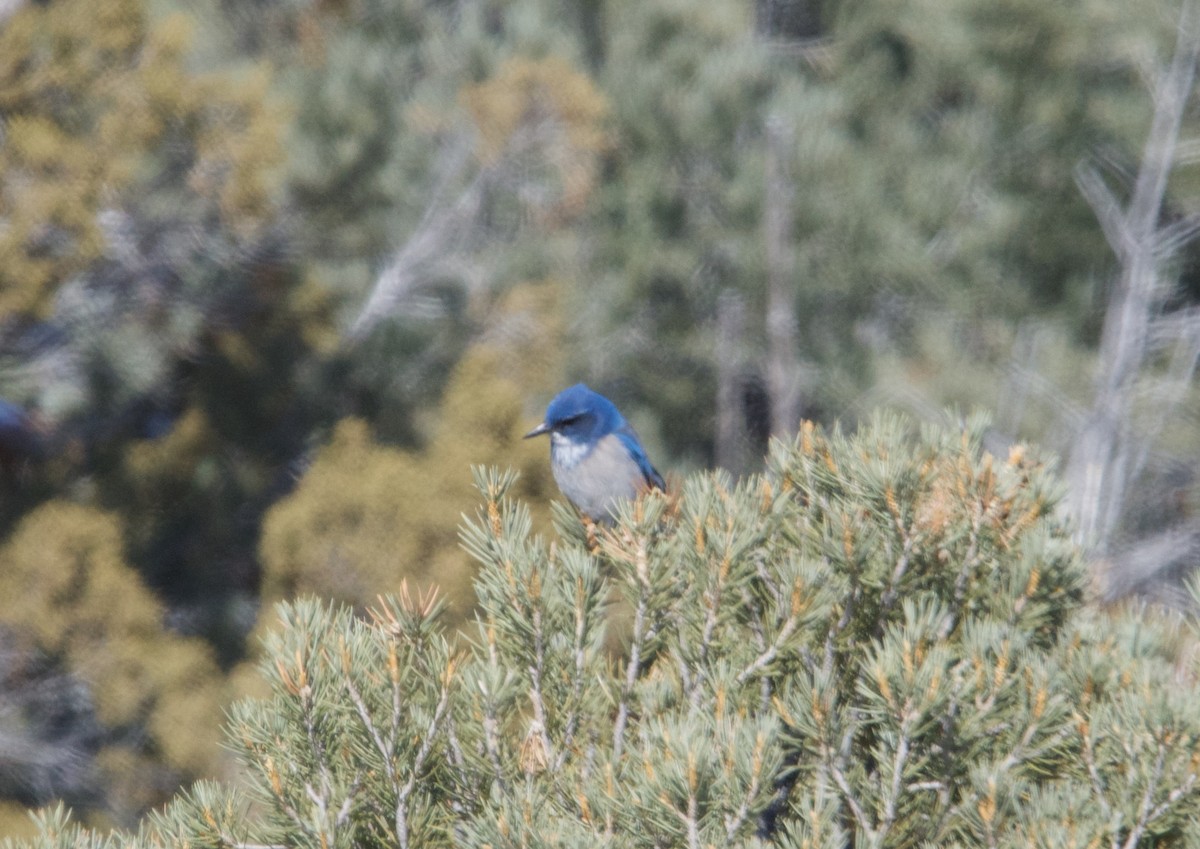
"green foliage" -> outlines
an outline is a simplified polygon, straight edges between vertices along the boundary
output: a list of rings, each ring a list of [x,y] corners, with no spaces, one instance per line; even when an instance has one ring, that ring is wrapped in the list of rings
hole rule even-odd
[[[717,302],[724,291],[738,292],[747,304],[748,328],[741,343],[748,381],[761,375],[765,347],[767,138],[772,129],[783,141],[781,171],[791,222],[784,273],[794,293],[800,360],[795,366],[809,417],[833,419],[879,403],[867,390],[943,404],[958,402],[954,377],[964,356],[912,364],[899,386],[878,368],[881,357],[915,355],[924,326],[961,321],[970,340],[987,333],[990,321],[1012,324],[1032,313],[1058,320],[1075,345],[1098,327],[1097,276],[1112,266],[1099,228],[1073,181],[1078,162],[1097,154],[1116,172],[1126,173],[1139,154],[1150,111],[1138,68],[1169,43],[1175,4],[1090,2],[1070,5],[968,1],[820,3],[823,38],[816,45],[755,38],[749,5],[709,3],[703,15],[679,0],[604,3],[605,60],[595,75],[612,102],[615,140],[610,174],[589,228],[596,245],[581,301],[600,298],[605,311],[586,326],[584,360],[605,379],[628,381],[662,422],[670,448],[683,456],[711,456],[712,422],[690,415],[697,386],[713,397]],[[1003,383],[992,351],[966,346],[966,358],[988,372],[991,386]],[[1046,434],[1030,421],[1024,433]]]
[[[604,123],[608,112],[608,101],[589,78],[559,56],[536,60],[518,57],[505,61],[491,78],[463,90],[461,97],[472,116],[479,138],[476,155],[483,163],[493,165],[502,158],[524,153],[531,161],[527,167],[535,167],[539,158],[552,174],[539,181],[554,198],[538,196],[535,204],[526,200],[527,214],[539,216],[546,225],[564,222],[583,211],[595,187],[600,156],[610,146]],[[524,136],[543,134],[535,146]],[[552,124],[550,132],[538,124]],[[531,179],[527,172],[522,179]]]
[[[36,468],[16,498],[0,493],[0,523],[9,529],[22,511],[69,488],[73,497],[120,514],[127,557],[148,585],[188,612],[174,621],[211,637],[226,658],[240,651],[245,609],[256,580],[256,524],[283,468],[302,447],[315,418],[313,349],[326,345],[327,293],[313,295],[281,253],[277,169],[282,159],[283,114],[268,95],[271,76],[262,64],[202,70],[192,49],[192,21],[176,10],[155,16],[142,0],[111,0],[94,4],[69,2],[19,4],[0,32],[0,117],[6,129],[0,148],[0,255],[0,394],[39,412],[45,425],[47,466]]]
[[[267,277],[246,279],[238,292],[239,322],[205,332],[197,363],[172,362],[176,385],[154,388],[150,422],[166,419],[167,427],[145,428],[96,447],[96,487],[103,503],[117,507],[123,514],[129,557],[149,582],[175,603],[190,607],[196,622],[194,628],[207,634],[226,659],[239,656],[248,618],[241,608],[252,602],[258,581],[255,551],[259,535],[259,518],[278,497],[288,467],[311,438],[311,430],[339,400],[323,394],[329,377],[315,359],[329,325],[322,298],[307,304],[308,288],[290,279],[280,280]]]
[[[98,730],[94,739],[81,741],[69,762],[76,773],[62,782],[83,786],[75,802],[94,808],[120,822],[127,822],[171,794],[180,780],[214,774],[218,771],[217,726],[226,689],[205,643],[165,632],[163,604],[150,593],[123,558],[120,523],[114,516],[89,508],[52,500],[26,516],[0,551],[0,621],[9,649],[24,655],[26,674],[34,674],[39,662],[49,661],[84,688],[82,696]],[[33,702],[5,723],[4,735],[19,739],[42,721]],[[78,690],[63,686],[56,697],[63,704],[41,702],[41,710],[66,718],[71,708],[65,703],[82,698]],[[5,681],[8,690],[18,690],[19,674]],[[62,739],[42,741],[48,754]]]
[[[1177,636],[1151,615],[1098,613],[1083,606],[1084,574],[1054,510],[1058,484],[1023,448],[1001,461],[981,451],[978,421],[961,432],[912,430],[894,419],[879,419],[852,437],[805,427],[794,445],[775,444],[766,473],[735,484],[722,474],[693,475],[674,499],[656,493],[626,507],[618,524],[594,540],[566,510],[557,511],[555,539],[535,535],[528,507],[512,499],[514,474],[477,470],[484,505],[462,529],[463,544],[481,564],[476,638],[456,650],[441,626],[442,600],[404,588],[362,616],[315,600],[280,606],[283,628],[269,638],[263,665],[270,696],[240,703],[230,714],[229,738],[246,767],[249,795],[203,783],[151,819],[139,834],[104,839],[71,826],[62,810],[43,814],[37,846],[119,845],[522,846],[1196,846],[1194,812],[1200,790],[1200,711],[1188,692],[1196,658],[1181,662]],[[619,657],[604,649],[611,599],[624,598],[634,609]]]
[[[226,78],[189,75],[184,66],[189,29],[186,17],[171,16],[156,24],[148,19],[142,0],[108,0],[99,4],[71,1],[48,4],[23,4],[5,21],[0,40],[0,115],[5,121],[4,143],[0,145],[0,170],[5,176],[0,193],[0,217],[7,223],[0,235],[0,253],[5,259],[0,276],[0,320],[24,311],[46,313],[56,288],[110,251],[100,213],[176,169],[188,169],[189,192],[210,202],[222,225],[245,237],[261,226],[271,207],[266,171],[278,158],[274,124],[260,103],[267,79],[243,77],[235,89]]]
[[[0,215],[7,223],[0,241],[0,253],[5,259],[0,285],[0,315],[38,308],[46,300],[49,286],[98,256],[101,242],[95,218],[105,190],[128,182],[149,110],[127,111],[131,103],[121,103],[123,90],[145,73],[162,70],[162,51],[151,48],[139,62],[138,51],[148,36],[137,2],[103,4],[99,15],[86,15],[85,4],[61,3],[46,7],[29,4],[14,13],[0,35],[0,114],[6,118],[5,143],[0,148],[0,171],[6,175],[0,198]]]
[[[788,246],[804,403],[810,417],[855,419],[881,400],[922,406],[948,400],[1000,406],[1007,433],[1055,433],[1066,399],[1080,400],[1109,252],[1072,179],[1079,159],[1093,154],[1120,195],[1150,112],[1142,78],[1176,18],[1166,1],[870,0],[757,4],[814,10],[821,38],[803,43],[756,29],[753,3],[673,0],[482,0],[448,4],[396,1],[60,0],[11,4],[0,34],[0,393],[42,414],[50,460],[0,495],[0,530],[12,531],[62,491],[108,516],[104,557],[141,575],[128,580],[146,632],[161,636],[160,620],[208,637],[227,666],[239,661],[257,602],[309,592],[364,610],[379,592],[441,585],[449,630],[475,605],[474,566],[458,545],[458,517],[474,499],[467,464],[514,466],[522,473],[510,495],[543,505],[552,493],[543,447],[517,441],[551,393],[575,376],[616,393],[664,465],[711,466],[716,304],[735,291],[747,310],[737,376],[747,418],[764,418],[767,171],[790,185]],[[891,812],[882,769],[904,735],[867,664],[904,667],[903,641],[928,646],[936,662],[912,656],[914,676],[1004,654],[1057,682],[1073,667],[1065,642],[1093,647],[1103,626],[1069,611],[1079,588],[1063,577],[1063,599],[1021,600],[1061,537],[1048,514],[1029,518],[1048,538],[978,528],[998,568],[981,564],[949,586],[929,547],[974,514],[962,505],[985,477],[933,460],[926,477],[893,481],[891,499],[923,546],[893,579],[899,556],[875,488],[896,469],[859,470],[797,485],[804,447],[768,470],[769,505],[751,511],[748,482],[723,520],[739,528],[726,575],[685,544],[683,523],[726,508],[718,483],[693,484],[646,537],[653,592],[643,600],[616,536],[591,552],[563,515],[553,550],[515,546],[510,568],[530,584],[520,596],[485,553],[479,587],[496,641],[487,705],[459,701],[483,654],[460,666],[448,715],[464,727],[493,710],[495,745],[480,778],[467,732],[460,765],[419,782],[427,806],[411,827],[443,835],[468,814],[481,830],[463,842],[504,842],[532,816],[621,844],[639,817],[653,824],[647,839],[676,840],[661,803],[687,797],[688,779],[662,767],[689,760],[726,801],[757,774],[761,783],[744,815],[717,802],[702,831],[727,814],[745,837],[778,776],[796,781],[775,841],[903,840],[934,822],[927,839],[976,840],[989,776],[984,766],[928,779],[926,757]],[[115,716],[142,741],[89,754],[114,819],[126,820],[204,761],[135,701],[158,685],[118,648],[121,692],[74,716]],[[1000,777],[995,822],[1041,810],[1042,796],[1116,823],[1125,786],[1105,805],[1064,763],[1067,737]],[[985,725],[988,731],[910,727],[909,750],[962,748],[961,762],[1004,764],[1017,725]],[[104,692],[48,627],[72,628],[69,615],[24,621],[9,626],[37,661]],[[718,692],[728,718],[750,718],[764,741],[759,771],[687,747],[700,736],[753,751],[746,728],[717,722]],[[544,717],[537,717],[528,685],[539,615],[543,634],[583,627],[582,643],[545,654]],[[340,324],[392,270],[400,284],[366,339]],[[791,619],[780,588],[805,579],[807,612],[761,669],[736,679]],[[1195,511],[1184,464],[1175,490],[1142,500],[1145,525]],[[1033,320],[1028,368],[1055,385],[1035,392],[1006,376]],[[1193,208],[1194,173],[1178,170],[1166,219]],[[838,726],[816,726],[800,704],[807,693],[836,707]],[[1179,457],[1194,456],[1195,428],[1169,426],[1162,441]],[[117,604],[84,618],[110,636],[131,627]],[[639,652],[632,683],[608,655],[623,638]],[[550,563],[578,578],[587,606],[543,573]],[[208,786],[197,791],[217,816],[235,795]],[[1030,695],[1006,691],[997,710],[1028,710]],[[633,758],[655,765],[655,785],[634,782]],[[944,562],[961,566],[970,545],[953,536]],[[781,162],[766,168],[770,134],[783,138]],[[618,800],[594,790],[605,762]],[[921,709],[945,717],[963,705],[934,700]],[[613,725],[620,704],[627,707],[619,755]],[[892,692],[914,692],[915,682],[883,677]],[[992,697],[955,679],[976,706]],[[1024,468],[995,462],[997,481]],[[446,786],[465,801],[447,814]],[[119,774],[157,788],[120,787]],[[425,766],[446,755],[441,735]]]
[[[752,38],[752,7],[738,3],[706,4],[702,14],[690,3],[667,0],[649,3],[617,2],[603,4],[605,62],[597,72],[598,84],[612,102],[614,146],[609,158],[609,173],[587,225],[592,247],[573,305],[585,316],[576,353],[594,386],[620,380],[630,385],[625,394],[653,409],[673,450],[704,466],[712,429],[711,418],[696,415],[696,397],[713,398],[714,334],[711,328],[718,296],[727,288],[744,292],[761,307],[764,274],[760,227],[763,183],[762,128],[773,83],[769,53]],[[759,352],[762,334],[753,334],[746,345]]]
[[[413,286],[431,294],[448,313],[456,310],[453,294],[494,283],[513,283],[529,272],[505,275],[507,262],[494,240],[508,238],[532,221],[527,237],[535,239],[544,225],[578,214],[595,181],[595,153],[604,147],[604,98],[580,67],[577,49],[555,21],[562,10],[541,0],[519,4],[478,2],[451,9],[400,0],[366,0],[351,4],[297,4],[275,10],[275,28],[269,15],[240,13],[224,4],[212,4],[212,17],[224,19],[226,35],[236,38],[250,28],[261,33],[250,53],[271,57],[281,70],[277,90],[295,106],[285,179],[292,208],[297,212],[298,248],[323,283],[362,302],[383,264],[416,242]],[[462,214],[474,202],[463,199],[483,183],[489,188],[480,215]],[[472,255],[481,247],[491,248],[480,261]]]
[[[344,419],[336,428],[329,443],[320,449],[294,492],[273,507],[266,518],[260,548],[263,570],[262,598],[272,602],[308,593],[362,607],[382,592],[394,592],[405,581],[418,587],[440,586],[456,617],[465,615],[475,602],[471,584],[475,569],[458,544],[458,523],[474,502],[474,490],[466,471],[473,464],[511,463],[522,472],[521,494],[544,503],[553,489],[545,445],[520,440],[537,416],[526,404],[532,391],[550,392],[560,381],[555,359],[562,343],[555,283],[548,281],[519,287],[495,305],[483,341],[469,349],[452,374],[439,408],[429,417],[436,425],[425,446],[417,451],[377,444],[363,419]]]

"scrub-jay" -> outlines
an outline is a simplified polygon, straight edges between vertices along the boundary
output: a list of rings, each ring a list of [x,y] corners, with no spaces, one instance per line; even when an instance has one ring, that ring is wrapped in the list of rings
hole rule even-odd
[[[612,402],[580,383],[562,391],[548,405],[544,421],[528,433],[525,438],[549,433],[551,440],[551,466],[554,477],[561,491],[581,512],[595,521],[611,522],[620,499],[632,499],[651,486],[665,491],[664,480],[650,462],[637,435]]]

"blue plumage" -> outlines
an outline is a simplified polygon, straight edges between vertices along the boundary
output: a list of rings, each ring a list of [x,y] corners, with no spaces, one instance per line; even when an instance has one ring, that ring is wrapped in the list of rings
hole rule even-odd
[[[549,433],[551,440],[551,468],[560,490],[583,513],[596,521],[610,521],[620,500],[634,498],[646,488],[665,489],[664,480],[650,462],[636,433],[611,401],[582,384],[576,384],[557,395],[548,406],[543,423],[526,434],[526,438]]]
[[[42,438],[34,417],[22,407],[0,397],[0,467],[36,458],[42,454]]]

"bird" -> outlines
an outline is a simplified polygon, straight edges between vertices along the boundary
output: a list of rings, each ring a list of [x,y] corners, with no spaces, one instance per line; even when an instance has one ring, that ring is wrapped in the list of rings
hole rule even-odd
[[[29,412],[23,407],[0,396],[0,467],[16,464],[41,457],[43,448],[42,434],[36,415]]]
[[[524,435],[525,439],[549,434],[551,445],[551,470],[561,493],[586,517],[596,522],[611,524],[620,501],[636,498],[639,493],[652,488],[666,491],[664,480],[651,463],[640,440],[632,427],[608,398],[579,383],[560,392],[548,405],[543,422]]]

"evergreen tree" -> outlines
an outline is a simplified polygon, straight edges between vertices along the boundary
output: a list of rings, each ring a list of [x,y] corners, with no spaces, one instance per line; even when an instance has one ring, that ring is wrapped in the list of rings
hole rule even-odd
[[[673,451],[697,465],[707,465],[713,421],[695,413],[696,398],[713,398],[713,323],[718,297],[727,290],[741,291],[757,308],[762,306],[763,258],[758,226],[763,194],[762,128],[773,83],[769,53],[753,41],[751,8],[741,3],[708,4],[700,15],[690,3],[660,0],[651,3],[604,3],[604,63],[596,76],[613,105],[615,145],[608,159],[608,178],[587,226],[593,246],[575,301],[580,360],[590,379],[601,385],[621,382],[622,394],[652,408]]]
[[[268,97],[269,77],[263,67],[197,69],[189,18],[175,11],[154,15],[141,0],[20,4],[0,26],[0,351],[0,393],[25,405],[39,438],[38,460],[0,478],[2,629],[11,654],[2,685],[15,727],[5,728],[22,747],[45,747],[47,761],[18,755],[6,763],[2,795],[31,804],[64,797],[94,816],[127,825],[185,781],[217,773],[216,742],[224,685],[212,648],[225,663],[237,657],[255,611],[257,519],[317,418],[306,389],[324,321],[324,296],[305,291],[285,252],[271,171],[280,161],[281,115]],[[208,645],[178,633],[210,637]]]
[[[200,784],[133,833],[105,836],[77,829],[62,808],[42,814],[39,838],[25,845],[554,846],[1197,846],[1195,808],[1200,790],[1200,710],[1188,691],[1196,673],[1194,653],[1179,652],[1179,626],[1143,613],[1102,614],[1083,605],[1085,574],[1054,509],[1059,486],[1026,448],[999,459],[982,451],[979,421],[960,432],[912,430],[894,418],[881,418],[851,437],[805,426],[794,445],[775,444],[766,473],[735,483],[723,474],[694,475],[673,502],[655,493],[625,509],[617,525],[591,540],[574,514],[558,509],[553,540],[533,534],[528,507],[511,499],[512,473],[477,472],[484,505],[462,531],[464,544],[480,562],[478,627],[471,641],[454,647],[438,622],[443,605],[433,594],[408,591],[377,603],[366,618],[316,600],[283,605],[263,663],[272,693],[233,708],[228,734],[247,770],[247,789]],[[613,594],[632,605],[618,657],[604,649]]]
[[[0,316],[0,393],[33,409],[45,426],[44,464],[0,492],[0,527],[9,527],[40,501],[70,489],[75,499],[122,513],[128,556],[152,588],[166,595],[182,628],[209,635],[227,658],[238,653],[256,583],[257,516],[278,493],[289,466],[336,397],[319,393],[323,372],[314,361],[326,343],[329,296],[308,286],[288,258],[273,175],[282,158],[282,112],[269,96],[270,76],[260,64],[197,71],[191,20],[177,12],[156,17],[141,0],[114,0],[98,7],[66,1],[18,8],[0,31],[0,115],[10,129],[0,147],[0,218],[15,225],[1,228],[13,261],[4,263]]]
[[[421,591],[437,586],[449,607],[448,622],[459,621],[473,609],[473,565],[458,543],[459,517],[470,510],[476,495],[467,470],[473,465],[512,463],[521,472],[520,494],[545,502],[554,490],[544,445],[520,441],[537,414],[526,403],[530,395],[550,395],[561,382],[559,366],[563,345],[557,282],[541,281],[514,288],[496,304],[481,341],[470,347],[451,375],[440,405],[430,417],[437,425],[422,448],[405,450],[375,441],[366,422],[356,417],[339,422],[328,444],[319,449],[294,491],[271,508],[264,523],[259,551],[263,565],[262,600],[268,604],[310,594],[363,609],[382,593],[395,592],[403,582]]]
[[[467,463],[517,465],[523,477],[509,493],[541,502],[550,488],[543,456],[514,442],[535,398],[578,376],[627,400],[642,433],[681,465],[710,466],[713,396],[752,448],[806,416],[852,420],[881,401],[935,412],[943,400],[1000,404],[1003,431],[1057,435],[1063,407],[1079,395],[1099,317],[1097,291],[1111,260],[1072,175],[1089,151],[1119,200],[1150,110],[1139,74],[1176,18],[1161,0],[1090,0],[1069,8],[1022,0],[711,3],[611,0],[425,3],[402,0],[189,3],[196,27],[170,3],[53,1],[0,10],[0,395],[29,410],[20,423],[48,451],[16,465],[0,455],[0,529],[20,535],[18,574],[43,561],[23,529],[78,521],[77,548],[103,551],[134,597],[154,592],[137,621],[208,635],[225,665],[237,662],[258,601],[311,591],[362,609],[400,583],[446,582],[445,628],[472,606],[472,565],[456,545],[456,518],[469,498]],[[613,811],[597,839],[625,842],[628,830],[565,739],[613,766],[613,784],[650,811],[665,792],[633,784],[631,752],[657,768],[677,729],[734,740],[673,710],[685,701],[718,713],[686,676],[725,681],[686,641],[706,633],[705,598],[668,581],[633,676],[586,649],[581,696],[559,691],[561,705],[534,717],[527,660],[514,646],[455,667],[509,681],[504,722],[456,738],[466,754],[447,767],[448,730],[423,755],[420,785],[435,831],[473,818],[502,832],[527,815],[507,790],[532,785],[524,800],[583,830],[601,821],[538,782],[575,787],[592,811]],[[886,843],[937,822],[942,838],[974,841],[985,770],[900,783],[938,798],[888,800],[882,769],[902,734],[863,677],[807,685],[846,709],[837,748],[806,738],[790,660],[749,676],[775,698],[769,709],[746,700],[745,681],[723,690],[728,710],[767,724],[766,795],[751,795],[732,841],[776,817],[778,843],[808,803],[866,842]],[[36,802],[60,795],[127,821],[201,766],[148,728],[161,682],[137,673],[119,726],[151,741],[113,754],[137,777],[123,788],[100,756],[95,776],[64,780],[59,760],[116,731],[88,703],[42,698],[39,682],[92,694],[83,663],[30,619],[13,615],[2,636],[19,650],[0,676],[25,729],[12,739],[48,742],[46,764],[16,761],[0,792]],[[903,606],[929,589],[941,611],[993,597],[1027,605],[989,572],[978,597],[958,598],[928,568],[927,584],[894,590],[878,623],[849,618],[826,656],[857,671],[868,643],[884,653],[895,625],[918,642],[933,608]],[[1054,793],[1104,812],[1119,842],[1140,837],[1109,778],[1137,760],[1096,745],[1086,781],[1056,760],[999,785],[1024,800]],[[761,564],[829,557],[834,540],[777,490],[792,459],[777,460],[765,479],[787,510],[743,516],[777,540],[752,544]],[[639,594],[617,547],[588,552],[560,516],[560,536],[540,562],[594,563],[604,577],[597,598],[626,590],[603,645],[636,624]],[[771,631],[769,597],[751,580],[736,612],[711,627],[731,665]],[[1100,625],[1069,609],[1053,641],[1013,649],[1048,674],[1082,677],[1063,640],[1094,647]],[[848,554],[834,563],[830,622],[890,585]],[[1172,462],[1177,487],[1144,509],[1144,523],[1194,511],[1190,462]],[[670,510],[640,538],[699,577]],[[1173,174],[1161,217],[1171,233],[1187,232],[1192,175]],[[851,498],[844,505],[855,547],[888,539],[877,512]],[[484,555],[480,591],[492,631],[530,632],[496,610],[497,564]],[[915,488],[910,516],[931,539],[949,493]],[[619,738],[588,693],[603,680],[627,711]],[[1035,394],[1013,377],[1012,352],[1021,350],[1055,389]],[[949,670],[970,658],[965,635],[933,629]],[[462,707],[467,676],[448,688],[448,715],[467,728],[486,706]],[[293,614],[326,634],[357,627],[345,613]],[[1181,457],[1194,456],[1195,428],[1179,427],[1163,440]],[[841,459],[848,493],[863,494],[858,460]],[[1131,670],[1137,640],[1123,636],[1112,653]],[[1014,797],[994,800],[1013,838]],[[1184,311],[1195,292],[1191,283],[1163,308]],[[1007,761],[982,744],[962,743],[969,756]],[[643,706],[663,711],[665,725],[643,724]],[[121,619],[95,626],[121,644]],[[71,558],[59,551],[45,568],[55,577]],[[282,811],[265,769],[267,810]],[[929,479],[953,479],[952,470],[932,461]],[[520,301],[545,297],[554,310],[525,309]],[[843,503],[819,487],[810,503]],[[1009,540],[989,542],[1006,565]],[[465,807],[446,813],[448,787]],[[286,798],[307,812],[308,792]]]
[[[755,402],[748,414],[769,420],[769,406],[789,403],[768,380],[774,325],[791,325],[792,350],[784,351],[803,412],[813,417],[854,415],[884,401],[934,410],[946,402],[998,404],[993,392],[1012,353],[1015,323],[1034,311],[1078,344],[1090,342],[1097,326],[1095,274],[1109,266],[1100,230],[1073,182],[1077,164],[1096,151],[1120,174],[1136,159],[1149,109],[1136,68],[1160,44],[1169,44],[1170,9],[1148,1],[1135,16],[1102,0],[1071,7],[1013,2],[819,3],[821,41],[790,41],[759,31],[744,4],[711,4],[698,16],[690,3],[605,3],[605,62],[596,76],[613,103],[616,143],[599,212],[588,223],[597,246],[588,278],[601,285],[604,321],[582,323],[588,364],[599,363],[605,379],[644,382],[637,394],[669,424],[668,442],[675,451],[709,462],[713,422],[680,413],[696,395],[714,396],[717,309],[722,293],[738,294],[746,309],[739,393]],[[770,319],[773,276],[787,292],[782,315]],[[957,381],[963,367],[977,368],[986,377]],[[771,232],[777,212],[785,213],[781,233]]]
[[[5,794],[34,806],[60,798],[107,821],[126,825],[173,793],[180,782],[218,774],[220,764],[216,730],[226,690],[208,645],[198,639],[163,633],[164,608],[124,559],[120,521],[110,514],[63,502],[48,502],[24,518],[0,551],[0,631],[4,636],[2,755]]]
[[[0,163],[5,178],[0,198],[5,262],[0,315],[4,326],[29,314],[48,316],[61,287],[100,260],[126,258],[144,248],[145,230],[166,218],[179,227],[178,215],[200,224],[218,261],[250,247],[271,216],[267,170],[278,157],[273,121],[260,102],[266,81],[249,73],[238,80],[190,75],[184,67],[191,29],[187,18],[178,14],[152,21],[141,0],[112,0],[96,6],[65,0],[53,3],[24,5],[7,18],[0,34],[0,115],[6,120]],[[179,244],[158,246],[159,261],[181,260]],[[165,210],[168,197],[182,208]],[[187,328],[182,319],[176,333]]]

